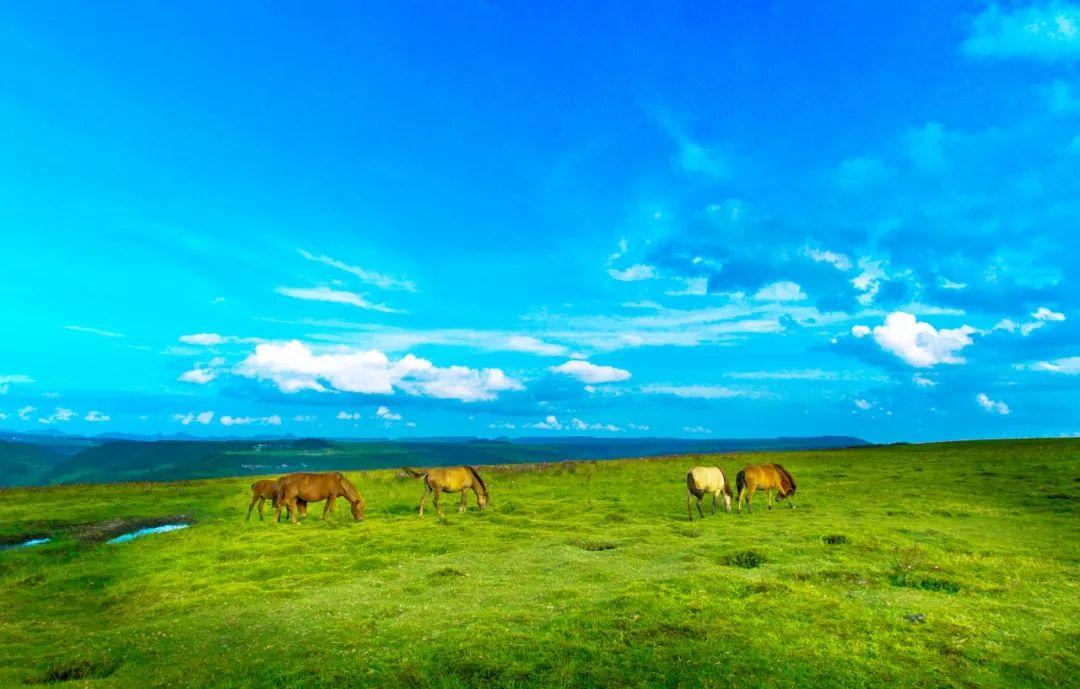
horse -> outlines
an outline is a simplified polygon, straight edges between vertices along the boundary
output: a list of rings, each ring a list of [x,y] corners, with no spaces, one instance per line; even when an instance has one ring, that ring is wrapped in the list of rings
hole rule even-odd
[[[403,471],[415,478],[423,478],[425,483],[425,491],[419,503],[419,517],[424,517],[424,504],[429,493],[434,493],[433,502],[438,516],[445,516],[440,507],[439,500],[442,492],[462,493],[458,512],[465,512],[468,507],[467,491],[471,489],[476,495],[478,506],[481,511],[489,504],[489,495],[486,485],[474,467],[467,466],[448,468],[438,468],[421,471],[403,467]]]
[[[722,493],[725,504],[726,511],[730,513],[732,496],[729,483],[723,470],[718,467],[699,467],[691,468],[686,475],[687,494],[686,503],[689,518],[692,522],[691,496],[695,497],[699,515],[704,518],[701,501],[705,494],[712,494],[712,515],[717,512],[717,499]]]
[[[249,521],[253,509],[257,505],[260,522],[264,520],[263,510],[264,502],[270,499],[272,506],[276,509],[278,505],[281,490],[280,479],[259,480],[251,485],[252,497],[245,521]],[[300,516],[307,516],[307,501],[297,499],[297,505]]]
[[[280,494],[276,507],[276,518],[280,519],[281,510],[288,507],[292,523],[297,524],[297,514],[300,503],[327,501],[321,518],[325,521],[333,510],[335,500],[340,496],[350,503],[352,515],[357,522],[363,520],[366,501],[352,483],[339,472],[328,473],[297,473],[289,474],[279,479],[281,487]]]
[[[773,489],[777,489],[777,500],[781,501],[792,496],[796,491],[796,487],[793,477],[782,465],[771,463],[757,465],[749,465],[737,474],[736,481],[738,496],[738,509],[741,514],[744,495],[748,513],[752,512],[750,505],[750,501],[756,489],[760,488],[768,491],[769,495],[768,509],[772,509],[773,497]],[[796,506],[789,502],[792,509]]]

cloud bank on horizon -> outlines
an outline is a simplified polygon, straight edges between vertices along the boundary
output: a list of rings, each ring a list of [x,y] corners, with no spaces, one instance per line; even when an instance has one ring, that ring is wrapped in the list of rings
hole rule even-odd
[[[877,441],[1080,434],[1080,293],[1075,238],[1080,222],[1080,4],[1051,2],[946,7],[922,2],[879,22],[880,8],[698,6],[678,12],[570,7],[562,14],[488,5],[432,9],[420,20],[403,8],[318,8],[303,15],[253,18],[233,8],[174,7],[177,16],[80,8],[60,17],[32,5],[0,9],[9,36],[0,69],[12,89],[2,111],[9,155],[0,157],[4,334],[0,351],[0,428],[25,431],[372,436],[620,434],[729,437],[846,434]]]

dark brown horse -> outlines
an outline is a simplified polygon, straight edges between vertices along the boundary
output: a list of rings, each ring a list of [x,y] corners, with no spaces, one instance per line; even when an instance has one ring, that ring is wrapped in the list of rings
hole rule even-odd
[[[408,468],[402,469],[414,478],[423,478],[425,482],[425,491],[419,503],[419,517],[424,517],[424,503],[430,493],[434,494],[433,503],[438,515],[444,516],[439,503],[441,492],[462,492],[459,508],[459,512],[466,512],[468,504],[467,492],[470,488],[476,495],[479,509],[483,510],[489,502],[489,495],[486,485],[474,467],[468,466],[430,469],[422,472]]]
[[[772,509],[773,497],[773,490],[777,490],[777,500],[781,501],[793,495],[796,491],[796,487],[793,477],[782,465],[771,463],[765,464],[747,466],[737,474],[736,481],[738,496],[738,509],[741,514],[744,495],[746,501],[747,511],[751,513],[750,500],[757,489],[767,490],[769,495],[768,509]],[[790,506],[794,509],[794,504],[789,502]]]
[[[366,502],[354,485],[339,472],[328,473],[293,473],[280,478],[280,495],[276,508],[276,518],[280,519],[281,510],[285,508],[289,509],[292,523],[297,523],[297,514],[300,503],[327,501],[321,519],[325,520],[333,510],[335,500],[340,497],[349,502],[354,520],[359,521],[363,520]]]
[[[263,507],[267,500],[271,501],[272,507],[276,509],[279,503],[281,487],[280,479],[259,480],[251,485],[252,499],[246,517],[246,521],[250,519],[253,508],[257,507],[260,521],[264,520]],[[297,505],[300,516],[307,516],[307,502],[298,498]]]

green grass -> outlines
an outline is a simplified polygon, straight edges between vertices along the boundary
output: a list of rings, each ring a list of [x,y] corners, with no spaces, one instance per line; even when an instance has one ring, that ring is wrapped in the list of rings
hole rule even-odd
[[[298,526],[243,521],[251,479],[5,490],[0,495],[0,539],[54,532],[55,543],[0,554],[0,687],[44,683],[93,688],[168,686],[230,687],[475,686],[1010,687],[1075,685],[1080,668],[1080,440],[1037,440],[907,446],[841,451],[665,458],[486,470],[493,508],[459,516],[453,496],[444,502],[448,518],[415,518],[421,484],[388,471],[350,473],[370,505],[366,521],[355,525],[344,507],[326,524],[314,518]],[[781,503],[769,512],[761,495],[753,515],[724,514],[687,522],[683,477],[689,465],[718,463],[731,475],[746,462],[781,461],[799,482],[793,511]],[[119,518],[148,519],[190,514],[194,527],[118,545],[80,541],[86,525]]]

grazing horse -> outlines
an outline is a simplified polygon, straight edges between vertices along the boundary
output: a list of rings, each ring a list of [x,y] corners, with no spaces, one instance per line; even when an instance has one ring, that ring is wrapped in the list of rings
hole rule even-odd
[[[353,517],[357,522],[363,519],[366,502],[354,485],[338,471],[328,473],[297,473],[289,474],[279,479],[281,485],[280,496],[276,505],[276,518],[280,519],[281,509],[288,508],[292,523],[297,523],[297,514],[300,503],[327,501],[321,519],[325,521],[333,510],[335,500],[340,496],[350,503]]]
[[[252,499],[246,517],[246,521],[250,520],[252,510],[257,506],[260,522],[264,519],[263,510],[264,502],[270,500],[272,505],[276,510],[279,501],[281,488],[280,479],[259,480],[251,485]],[[307,516],[307,505],[306,501],[298,499],[297,504],[300,516]]]
[[[429,493],[434,493],[433,503],[438,516],[445,516],[441,510],[439,500],[442,492],[462,493],[459,512],[466,512],[468,505],[467,491],[470,489],[475,493],[479,509],[483,510],[489,503],[489,495],[486,485],[475,469],[471,465],[451,468],[437,468],[424,471],[419,471],[403,467],[403,470],[414,478],[423,478],[425,483],[425,491],[419,503],[419,517],[424,517],[424,504]]]
[[[780,464],[767,463],[747,466],[737,474],[736,481],[738,496],[738,507],[741,514],[744,495],[746,501],[747,511],[751,513],[750,501],[756,489],[767,490],[769,495],[768,509],[772,509],[773,497],[773,489],[777,489],[777,500],[781,501],[793,495],[797,491],[793,476]],[[789,503],[793,509],[795,504]]]
[[[712,494],[712,514],[716,514],[718,497],[722,494],[727,512],[731,512],[731,504],[732,496],[729,483],[723,470],[718,467],[699,467],[691,468],[686,475],[687,493],[686,503],[689,518],[692,522],[691,496],[695,497],[699,515],[704,518],[701,502],[704,495]]]

